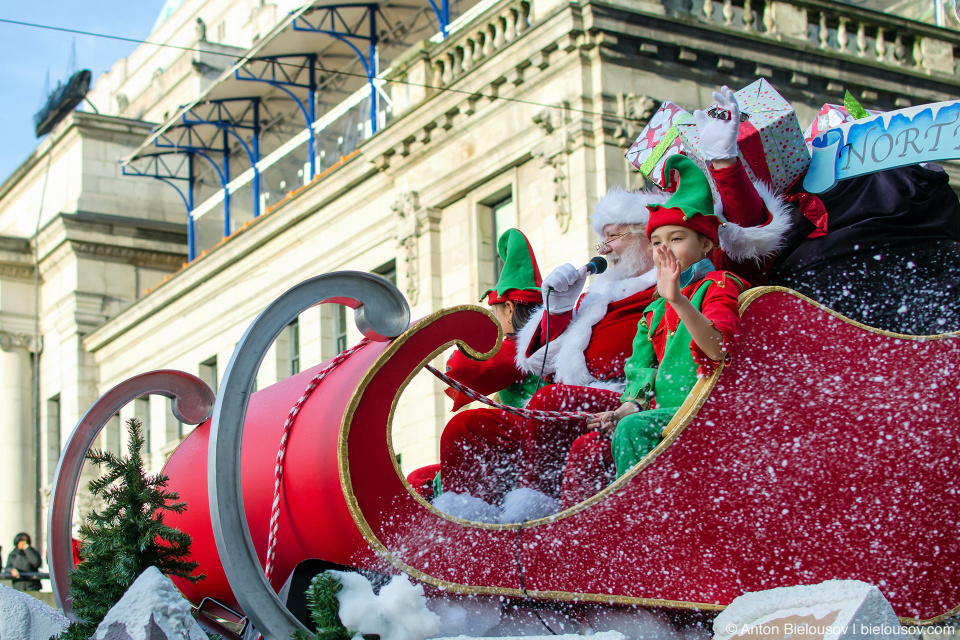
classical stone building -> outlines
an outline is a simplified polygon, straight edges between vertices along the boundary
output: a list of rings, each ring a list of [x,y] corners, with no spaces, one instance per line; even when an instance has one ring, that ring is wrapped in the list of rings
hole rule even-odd
[[[101,114],[73,113],[0,188],[0,435],[0,487],[0,542],[20,529],[37,530],[61,445],[86,408],[105,390],[137,373],[165,367],[195,373],[215,387],[236,343],[257,312],[292,285],[315,274],[346,269],[376,272],[398,284],[417,318],[446,306],[473,302],[496,279],[495,239],[504,228],[517,225],[528,235],[544,271],[561,262],[583,263],[592,253],[589,210],[612,184],[639,186],[643,179],[624,161],[623,153],[662,100],[692,108],[709,105],[711,92],[723,83],[740,88],[762,75],[793,103],[804,126],[823,102],[839,102],[848,89],[869,108],[886,110],[955,98],[958,32],[830,0],[582,0],[502,0],[453,3],[450,17],[427,3],[303,7],[220,0],[171,2],[150,40],[173,47],[141,46],[100,79],[90,96]],[[307,310],[285,331],[260,368],[259,389],[338,353],[360,337],[343,307],[325,305]],[[450,408],[439,381],[423,372],[407,387],[398,408],[392,439],[405,471],[436,460],[438,437]],[[175,421],[167,399],[157,396],[132,402],[103,432],[102,447],[120,450],[123,419],[137,415],[148,425],[151,466],[156,470],[190,427]]]

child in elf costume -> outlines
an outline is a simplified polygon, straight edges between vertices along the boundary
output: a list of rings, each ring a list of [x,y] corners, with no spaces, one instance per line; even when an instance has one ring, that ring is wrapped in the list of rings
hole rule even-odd
[[[536,375],[525,373],[516,367],[516,334],[528,320],[533,309],[542,304],[541,285],[542,279],[532,248],[523,233],[516,229],[508,229],[498,239],[498,251],[503,264],[497,284],[482,295],[480,301],[486,300],[505,333],[500,350],[491,358],[483,361],[472,360],[459,350],[454,351],[447,363],[446,375],[483,395],[497,393],[499,402],[507,406],[523,407],[537,389],[539,381]],[[469,477],[472,464],[470,457],[470,449],[452,445],[441,437],[441,464],[431,465],[415,470],[408,475],[408,482],[426,499],[441,494],[440,468],[449,468],[443,479],[443,485],[448,491],[461,489],[459,479],[465,474]],[[453,412],[472,402],[471,398],[449,387],[445,392],[454,402]],[[502,434],[477,433],[477,439],[506,437]]]
[[[516,229],[508,229],[498,239],[498,251],[503,264],[497,284],[482,294],[480,301],[486,300],[505,333],[501,348],[493,358],[483,361],[472,360],[457,349],[448,360],[446,374],[466,386],[485,395],[498,392],[500,403],[514,407],[523,407],[536,390],[538,379],[533,375],[528,375],[518,369],[515,363],[516,351],[516,335],[529,318],[533,309],[542,304],[541,284],[542,278],[532,249],[523,233]],[[457,411],[473,400],[449,387],[444,392],[454,400],[453,411]]]
[[[666,167],[671,177],[675,170],[679,176],[679,187],[663,205],[649,205],[650,215],[647,231],[657,268],[657,298],[644,310],[633,345],[633,351],[625,366],[626,390],[622,397],[623,404],[616,410],[595,415],[587,422],[595,431],[578,439],[571,448],[561,494],[564,508],[587,498],[612,479],[609,464],[599,465],[598,447],[610,448],[618,477],[625,473],[653,449],[661,439],[663,430],[686,398],[699,376],[706,375],[724,360],[737,335],[739,324],[738,296],[749,285],[729,272],[716,270],[709,257],[718,243],[718,229],[722,222],[715,214],[710,188],[705,176],[693,161],[679,154],[668,158]]]

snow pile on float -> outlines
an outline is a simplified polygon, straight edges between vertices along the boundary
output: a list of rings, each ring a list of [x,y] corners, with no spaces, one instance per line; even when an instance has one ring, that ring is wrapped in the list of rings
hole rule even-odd
[[[135,581],[123,596],[104,618],[91,640],[207,640],[207,636],[191,615],[191,607],[170,580],[154,567],[148,567]]]
[[[786,587],[745,594],[735,599],[714,621],[715,640],[728,640],[735,637],[761,637],[773,640],[798,637],[837,640],[854,636],[860,640],[891,638],[902,633],[900,624],[891,605],[875,586],[855,580],[831,580],[817,585]]]
[[[69,620],[51,607],[31,596],[5,585],[0,585],[0,639],[45,640],[64,631],[69,624]]]
[[[374,594],[372,585],[366,577],[357,573],[329,571],[344,587],[337,593],[340,620],[345,627],[360,636],[370,634],[379,635],[381,640],[423,640],[436,634],[439,628],[440,618],[427,608],[423,585],[414,585],[403,575],[394,576],[389,583],[380,589],[379,595]]]
[[[518,488],[506,494],[501,509],[467,493],[444,492],[433,501],[433,506],[446,514],[474,522],[509,524],[529,521],[545,517],[560,511],[560,502],[538,491],[528,488]]]

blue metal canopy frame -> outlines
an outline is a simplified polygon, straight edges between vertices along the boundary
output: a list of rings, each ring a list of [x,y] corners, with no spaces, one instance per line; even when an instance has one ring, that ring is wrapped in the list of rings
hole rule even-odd
[[[234,76],[237,80],[244,81],[263,82],[284,92],[295,102],[304,117],[308,133],[309,181],[316,176],[316,146],[313,125],[316,119],[316,105],[317,93],[316,70],[317,54],[288,54],[252,59],[251,62],[263,63],[263,67],[258,74],[244,66],[236,70]],[[308,94],[306,105],[288,87],[306,89]],[[308,71],[306,83],[300,81],[299,77],[304,70]],[[298,65],[287,62],[292,59],[302,59],[302,63]],[[291,68],[296,72],[290,73]]]
[[[428,0],[430,5],[438,19],[441,35],[444,40],[447,36],[447,30],[450,21],[449,0],[441,0],[441,4],[439,8],[434,0]]]
[[[291,26],[296,31],[319,33],[330,36],[344,43],[353,50],[360,59],[365,71],[370,91],[370,114],[371,132],[376,133],[378,129],[377,116],[377,101],[378,96],[374,80],[377,74],[377,46],[379,39],[376,27],[376,15],[380,5],[359,3],[355,4],[329,5],[316,8],[312,11],[296,17]],[[352,28],[341,13],[340,9],[366,9],[366,18]],[[366,56],[351,40],[366,41],[368,51]],[[365,34],[362,26],[365,22],[368,28]]]
[[[181,115],[182,124],[168,129],[155,140],[155,146],[198,155],[208,160],[217,172],[223,189],[224,237],[231,235],[231,206],[229,188],[230,174],[230,137],[236,140],[245,151],[253,171],[253,218],[260,216],[260,177],[257,165],[259,161],[260,111],[260,97],[212,100],[193,106]],[[250,145],[237,133],[236,129],[252,131],[252,137]],[[200,127],[206,125],[217,128],[213,134],[205,137]],[[222,153],[221,167],[210,157],[210,153]]]
[[[142,169],[128,162],[123,168],[124,175],[151,177],[173,186],[184,201],[188,215],[188,249],[191,262],[196,256],[194,208],[196,157],[204,158],[214,168],[223,191],[223,236],[231,236],[231,145],[243,147],[252,170],[253,214],[256,219],[261,214],[260,137],[262,132],[261,117],[270,118],[269,97],[244,96],[208,100],[191,106],[180,114],[180,122],[161,131],[151,142],[159,151],[140,156]],[[377,14],[389,24],[389,19],[376,2],[348,2],[302,9],[286,27],[295,31],[327,35],[346,45],[359,59],[364,69],[370,96],[370,134],[379,132],[379,91],[376,80],[378,74],[380,41]],[[321,90],[318,84],[318,71],[325,71],[318,53],[281,53],[248,58],[233,73],[234,80],[263,83],[292,99],[302,114],[308,133],[309,180],[314,179],[318,173],[317,105]],[[447,38],[450,20],[449,0],[427,0],[439,22],[441,37]],[[174,167],[167,156],[182,154],[183,160]]]
[[[147,160],[146,165],[142,169],[130,164],[122,165],[122,176],[149,177],[160,181],[174,188],[183,201],[186,208],[188,221],[188,261],[192,261],[195,257],[196,249],[194,219],[192,214],[194,207],[195,181],[194,174],[194,152],[170,151],[141,156],[138,160]],[[177,156],[180,160],[175,164],[166,161],[171,156]],[[179,187],[177,182],[186,182],[186,192]],[[182,175],[186,169],[186,175]]]

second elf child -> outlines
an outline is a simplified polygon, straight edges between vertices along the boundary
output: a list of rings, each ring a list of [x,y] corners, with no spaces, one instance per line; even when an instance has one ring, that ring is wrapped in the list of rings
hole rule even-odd
[[[457,349],[448,360],[446,374],[451,378],[484,395],[497,394],[497,400],[507,406],[523,407],[540,385],[537,375],[524,373],[516,365],[516,334],[529,319],[534,308],[542,304],[541,285],[542,279],[534,253],[527,238],[519,230],[511,228],[504,232],[498,240],[498,253],[503,264],[497,284],[481,296],[481,301],[486,300],[505,333],[500,350],[492,358],[482,361],[472,360]],[[489,441],[516,440],[519,447],[519,434],[496,426],[470,433],[471,443],[452,442],[449,437],[441,436],[440,463],[416,469],[407,476],[408,481],[421,496],[432,500],[444,491],[463,492],[470,490],[466,480],[477,475],[477,467],[486,464],[485,460],[474,455],[478,443],[485,444]],[[497,476],[503,479],[496,489],[503,493],[516,482],[516,465],[512,464]],[[453,412],[472,402],[471,398],[449,387],[445,392],[454,402]],[[458,423],[459,415],[452,418],[451,423]]]

